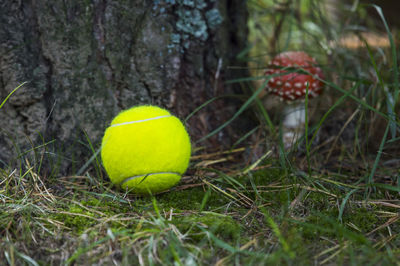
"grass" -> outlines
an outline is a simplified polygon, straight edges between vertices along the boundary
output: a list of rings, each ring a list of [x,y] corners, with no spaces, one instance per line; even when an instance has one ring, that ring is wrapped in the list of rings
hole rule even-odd
[[[169,191],[154,197],[135,197],[112,186],[103,171],[98,156],[98,149],[84,132],[92,156],[86,163],[78,167],[76,175],[59,176],[56,171],[42,174],[42,159],[47,153],[45,141],[34,149],[35,159],[30,158],[27,152],[21,152],[19,167],[0,169],[0,261],[7,265],[88,265],[92,264],[119,265],[277,265],[329,265],[333,264],[372,265],[399,265],[400,257],[400,187],[399,110],[398,101],[399,89],[396,38],[396,32],[390,30],[380,9],[375,6],[355,6],[341,10],[349,18],[340,25],[330,25],[320,1],[290,1],[288,6],[275,5],[269,0],[249,1],[251,42],[255,45],[240,57],[248,61],[252,76],[240,78],[229,82],[239,84],[248,95],[233,118],[202,139],[216,134],[232,121],[250,110],[256,123],[255,127],[237,141],[232,148],[222,151],[197,150],[192,158],[190,169],[179,185]],[[262,70],[268,57],[277,51],[289,49],[306,49],[312,46],[311,52],[318,57],[324,69],[326,89],[324,100],[307,101],[309,123],[304,137],[290,150],[284,150],[281,139],[279,107],[270,107],[260,95],[266,83]],[[388,47],[371,47],[360,35],[359,48],[329,45],[349,33],[359,36],[353,25],[383,25],[384,35],[389,41]],[[376,10],[381,17],[380,21],[358,21],[367,10]],[[260,38],[266,36],[274,36],[274,40]],[[55,167],[61,162],[54,161]]]
[[[398,193],[377,186],[367,201],[363,194],[369,187],[365,184],[348,184],[345,175],[315,173],[311,176],[306,176],[302,173],[289,173],[280,167],[279,161],[268,159],[259,166],[244,174],[240,171],[223,175],[212,169],[197,169],[203,174],[187,176],[179,187],[153,198],[136,198],[114,189],[106,182],[102,182],[90,175],[65,177],[47,181],[29,170],[21,176],[17,171],[11,172],[3,171],[0,193],[3,207],[0,212],[1,231],[0,258],[12,266],[23,263],[36,265],[55,264],[89,264],[96,263],[113,264],[195,264],[275,264],[346,263],[353,262],[360,263],[379,262],[383,264],[396,264],[400,254],[398,247],[400,229],[398,225],[400,202],[396,198]]]

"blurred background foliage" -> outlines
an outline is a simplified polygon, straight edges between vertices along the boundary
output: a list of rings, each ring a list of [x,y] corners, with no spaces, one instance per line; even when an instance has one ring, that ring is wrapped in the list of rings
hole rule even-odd
[[[315,102],[311,102],[314,107],[314,120],[318,121],[348,90],[354,89],[340,107],[333,110],[334,115],[329,115],[329,130],[325,121],[323,128],[323,140],[338,134],[340,127],[346,134],[341,135],[353,148],[358,146],[361,153],[375,152],[382,143],[385,125],[389,123],[390,133],[390,148],[395,148],[393,142],[398,141],[399,130],[398,107],[397,103],[399,91],[398,78],[398,56],[396,47],[399,43],[397,15],[393,10],[399,10],[400,1],[334,0],[248,0],[249,17],[248,23],[249,33],[249,46],[246,54],[251,75],[254,79],[252,83],[253,91],[263,85],[263,77],[269,60],[278,53],[289,50],[303,50],[316,58],[326,77],[325,94]],[[260,93],[264,100],[264,107],[277,124],[281,118],[278,113],[281,107],[276,107],[276,101]]]

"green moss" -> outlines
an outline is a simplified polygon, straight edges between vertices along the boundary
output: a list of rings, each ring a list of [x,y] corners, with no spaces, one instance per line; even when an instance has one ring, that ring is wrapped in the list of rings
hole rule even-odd
[[[281,182],[287,180],[287,175],[285,170],[279,167],[273,167],[254,172],[251,176],[250,180],[248,176],[243,176],[238,179],[241,183],[249,185],[251,184],[251,180],[256,185],[263,185],[263,186],[276,182]]]
[[[345,224],[350,223],[354,224],[361,232],[366,233],[370,232],[371,231],[376,228],[379,224],[379,219],[376,214],[375,215],[374,209],[368,209],[363,207],[361,208],[355,207],[353,208],[352,208],[347,212],[343,215],[343,221]]]
[[[281,208],[287,208],[294,199],[299,192],[299,188],[294,184],[298,184],[298,180],[293,179],[293,177],[287,175],[286,171],[279,167],[273,167],[260,171],[258,171],[250,175],[243,176],[238,179],[239,182],[246,186],[249,191],[248,196],[255,199],[259,199],[267,202],[278,211]],[[257,192],[253,191],[255,186],[257,188]]]
[[[204,213],[200,214],[194,214],[187,216],[177,217],[171,221],[183,233],[189,232],[189,236],[192,240],[196,241],[200,241],[206,237],[203,231],[209,231],[219,238],[226,240],[234,241],[238,239],[240,235],[241,229],[240,225],[231,217],[212,213]]]
[[[340,241],[349,240],[354,243],[360,244],[364,244],[368,243],[367,239],[360,233],[349,227],[344,224],[339,223],[337,219],[338,215],[337,211],[333,209],[329,213],[329,211],[317,213],[308,216],[305,222],[297,222],[298,228],[302,235],[305,239],[315,241],[319,240],[321,236],[336,239]]]
[[[157,200],[160,208],[164,208],[168,209],[173,208],[179,210],[200,210],[203,200],[206,194],[206,192],[203,187],[197,187],[178,191],[174,191],[157,196]],[[230,201],[224,197],[220,194],[211,190],[203,210],[212,210],[221,206],[228,203]]]
[[[86,200],[82,200],[81,203],[82,205],[87,206],[96,207],[100,205],[101,205],[101,200],[98,199],[93,197],[90,197],[90,198]]]
[[[296,260],[300,261],[304,260],[305,261],[312,251],[311,249],[310,251],[312,244],[313,246],[313,242],[303,238],[302,234],[299,231],[297,227],[290,227],[285,234],[285,238],[290,248],[295,252],[296,256]],[[316,241],[318,246],[318,241]]]
[[[330,201],[332,198],[323,193],[320,192],[310,191],[304,199],[303,204],[309,208],[307,209],[322,210],[328,211],[330,212],[334,208],[336,208]],[[330,190],[329,192],[336,195],[335,191]],[[335,213],[337,213],[337,210],[334,210]],[[334,215],[333,212],[332,215]]]
[[[132,212],[132,208],[130,205],[112,200],[101,198],[99,199],[91,196],[87,198],[80,201],[80,205],[73,204],[65,209],[59,209],[59,213],[50,214],[50,218],[61,222],[67,227],[71,229],[75,234],[80,234],[91,227],[98,223],[97,219],[114,216],[118,214],[122,214]],[[111,228],[120,228],[123,224],[112,221],[108,222]],[[131,221],[136,223],[135,219]]]
[[[59,221],[63,223],[66,227],[71,228],[74,233],[80,234],[90,227],[95,223],[94,216],[94,214],[76,205],[71,205],[67,211],[54,214],[51,218]]]

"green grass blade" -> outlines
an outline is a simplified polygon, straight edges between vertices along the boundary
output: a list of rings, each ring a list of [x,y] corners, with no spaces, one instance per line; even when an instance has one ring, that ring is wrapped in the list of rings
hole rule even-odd
[[[379,6],[375,5],[371,5],[375,8],[383,23],[389,39],[392,57],[393,67],[392,67],[394,83],[395,95],[395,101],[396,103],[398,98],[400,89],[399,86],[399,74],[397,56],[397,49],[391,32],[384,16],[382,10]]]
[[[18,86],[12,91],[10,92],[0,105],[0,110],[3,106],[11,96],[11,95],[24,85],[29,82],[26,81],[22,83]]]
[[[383,189],[396,192],[400,193],[400,186],[392,186],[387,184],[375,183],[370,183],[372,184],[368,184],[367,186],[372,187],[382,188]]]
[[[69,265],[74,264],[74,263],[80,256],[96,247],[97,246],[111,239],[110,235],[105,237],[91,244],[86,247],[80,248],[74,252],[74,254],[66,260],[65,265]]]
[[[393,95],[387,92],[387,100],[389,116],[392,138],[393,139],[395,138],[396,130],[396,125],[395,121],[396,117],[395,111],[395,104],[397,103],[400,91],[399,84],[399,74],[397,54],[397,50],[396,45],[394,41],[393,36],[390,30],[382,10],[378,5],[372,5],[376,10],[382,21],[389,39],[391,51],[392,61],[393,66],[392,67],[393,78],[394,84],[393,83],[394,88]]]
[[[372,168],[370,173],[368,177],[367,184],[372,184],[373,182],[373,178],[377,169],[384,147],[390,127],[390,126],[389,122],[386,127],[385,132],[382,138],[377,154]]]
[[[201,138],[197,141],[197,143],[205,140],[216,134],[226,127],[248,108],[248,107],[256,98],[262,90],[264,90],[269,80],[272,76],[271,74],[270,76],[266,76],[265,81],[253,94],[240,108],[231,118],[216,129],[212,131],[212,132]]]
[[[359,188],[354,188],[356,189],[353,189],[349,192],[347,193],[340,206],[339,211],[338,219],[341,223],[342,222],[342,218],[345,207],[346,204],[351,195],[355,192],[359,190]]]
[[[24,260],[26,262],[30,265],[36,266],[40,266],[39,265],[35,260],[28,256],[19,252],[16,252],[17,256]]]
[[[306,146],[306,155],[307,165],[308,175],[311,176],[311,166],[310,151],[311,145],[309,141],[308,134],[309,129],[308,120],[309,120],[308,113],[308,105],[309,99],[308,95],[309,91],[309,85],[311,85],[307,82],[305,98],[305,103],[304,101],[305,108],[305,132],[304,134]]]
[[[322,125],[332,111],[338,107],[343,101],[351,95],[360,84],[361,83],[356,83],[353,87],[338,99],[328,110],[320,120],[317,126],[309,143],[310,146],[312,144],[320,129]],[[307,148],[310,149],[310,147]]]
[[[226,242],[220,239],[211,232],[212,231],[207,230],[201,226],[198,226],[198,228],[206,234],[216,245],[217,246],[233,254],[234,254],[241,251],[239,250],[234,247],[230,245]]]
[[[206,106],[218,99],[223,98],[221,97],[216,97],[212,98],[202,104],[198,107],[185,118],[184,123],[186,124],[189,119],[199,111],[205,107]]]
[[[288,243],[284,237],[283,236],[278,226],[269,214],[267,210],[264,210],[262,211],[266,220],[266,221],[275,235],[278,239],[284,251],[288,254],[290,258],[294,258],[295,256],[294,252],[292,251]]]
[[[388,115],[378,110],[369,104],[364,100],[361,99],[354,95],[350,94],[348,94],[349,99],[350,98],[361,105],[362,106],[371,111],[374,112],[387,120],[389,120],[389,119]],[[340,87],[332,82],[318,78],[319,80],[328,86],[342,93],[343,94],[347,94],[348,91]],[[400,126],[400,122],[396,122],[397,125]],[[307,72],[309,75],[311,75],[311,73]]]

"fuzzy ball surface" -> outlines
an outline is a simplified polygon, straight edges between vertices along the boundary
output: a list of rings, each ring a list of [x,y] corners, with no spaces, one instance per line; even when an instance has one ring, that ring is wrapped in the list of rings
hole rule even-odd
[[[135,107],[121,112],[112,120],[111,124],[106,130],[102,142],[101,156],[104,167],[111,181],[122,188],[138,195],[156,194],[166,190],[177,184],[188,166],[191,153],[191,145],[189,136],[182,122],[168,111],[159,107],[146,105]]]

